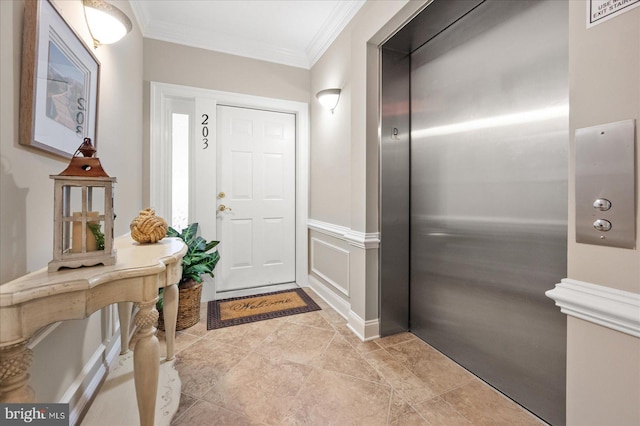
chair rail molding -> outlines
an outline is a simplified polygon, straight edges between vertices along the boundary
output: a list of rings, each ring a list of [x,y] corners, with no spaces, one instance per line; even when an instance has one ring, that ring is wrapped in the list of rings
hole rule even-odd
[[[380,240],[380,236],[379,232],[367,233],[353,230],[347,227],[342,226],[320,221],[313,219],[309,219],[307,223],[308,228],[321,233],[341,240],[346,242],[350,245],[363,249],[374,249],[379,248]]]
[[[618,331],[640,338],[640,294],[620,290],[577,280],[565,278],[552,289],[544,293],[550,298],[554,300],[563,313]]]

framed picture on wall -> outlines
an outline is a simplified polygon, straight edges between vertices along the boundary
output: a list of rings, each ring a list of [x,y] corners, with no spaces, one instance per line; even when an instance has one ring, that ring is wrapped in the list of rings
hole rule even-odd
[[[20,106],[20,118],[19,143],[35,147],[66,158],[71,158],[85,137],[90,137],[95,147],[96,141],[100,64],[91,50],[79,37],[67,23],[52,3],[47,0],[26,0],[25,5]]]

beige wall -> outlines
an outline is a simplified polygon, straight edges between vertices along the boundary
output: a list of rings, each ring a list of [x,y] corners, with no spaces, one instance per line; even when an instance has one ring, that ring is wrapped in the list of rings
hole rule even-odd
[[[322,108],[315,98],[311,103],[311,152],[310,219],[345,228],[359,236],[377,238],[378,227],[378,171],[379,167],[378,124],[378,62],[377,45],[390,35],[427,1],[381,1],[366,2],[348,26],[311,69],[311,93],[314,94],[323,89],[337,87],[342,89],[340,101],[333,115]],[[375,243],[364,248],[357,243],[349,245],[349,292],[347,299],[350,306],[350,325],[358,331],[357,323],[378,321],[378,252]],[[314,277],[341,298],[319,274],[311,273]],[[340,239],[334,238],[333,244],[340,245]],[[332,271],[326,271],[326,275],[331,275]]]
[[[21,44],[24,4],[22,0],[11,1],[0,1],[1,30],[0,119],[0,144],[1,182],[0,205],[2,209],[0,218],[1,246],[0,282],[4,283],[23,274],[46,266],[52,255],[53,184],[48,175],[60,173],[69,162],[18,144],[18,108],[20,96]],[[118,179],[115,195],[115,209],[118,216],[115,225],[116,236],[128,232],[129,221],[141,210],[142,192],[142,38],[134,22],[134,31],[117,44],[101,47],[94,51],[101,64],[98,128],[98,154],[107,172]],[[103,340],[104,321],[99,311],[88,320],[64,322],[34,348],[34,363],[32,369],[32,385],[39,401],[54,402],[59,400],[81,373],[90,356],[96,352]],[[63,1],[57,0],[57,4],[63,16],[88,45],[93,45],[86,25],[81,0]],[[115,4],[132,18],[133,14],[127,1],[116,1]]]
[[[168,83],[215,90],[303,102],[309,102],[309,70],[247,58],[151,39],[144,38],[144,80]]]
[[[576,129],[628,119],[636,119],[636,171],[640,161],[640,149],[637,138],[640,121],[640,7],[589,29],[585,27],[586,1],[569,1],[569,20],[570,126],[572,136]],[[569,425],[640,425],[640,339],[569,316],[567,334],[567,420]],[[640,294],[640,215],[636,214],[636,250],[611,248],[575,243],[574,160],[570,154],[568,277],[574,279]],[[636,173],[636,197],[640,186],[640,173]],[[574,153],[575,144],[572,139],[569,152]]]
[[[640,339],[585,321],[568,316],[567,331],[567,426],[600,426],[604,425],[621,426],[636,426],[640,424]]]
[[[304,69],[247,58],[152,39],[144,38],[143,73],[144,86],[143,107],[144,122],[143,127],[143,157],[142,168],[145,176],[143,190],[144,194],[143,203],[149,205],[150,189],[148,177],[150,173],[149,157],[150,125],[150,81],[207,89],[309,103],[309,84],[310,72]]]
[[[310,218],[364,232],[376,232],[378,228],[377,205],[378,163],[378,74],[377,45],[427,1],[398,1],[378,1],[366,3],[346,28],[311,69],[311,91],[312,95],[323,89],[332,88],[342,89],[339,103],[333,114],[323,109],[314,97],[311,103],[311,169]]]
[[[570,1],[569,51],[570,93],[570,128],[573,136],[575,129],[628,119],[636,119],[636,136],[640,125],[640,7],[589,29],[585,29],[586,3]],[[632,292],[640,293],[640,233],[636,232],[636,250],[609,248],[575,243],[574,154],[574,143],[572,139],[570,160],[569,239],[568,265],[570,278]],[[640,164],[640,149],[636,146],[636,164]],[[640,215],[636,215],[636,230],[640,230]],[[640,173],[636,174],[636,182],[640,182]],[[636,185],[636,194],[640,185]]]
[[[351,184],[351,82],[348,59],[351,51],[351,37],[352,25],[349,25],[332,44],[330,49],[321,57],[311,70],[311,90],[313,98],[311,102],[311,137],[310,156],[312,160],[310,166],[310,218],[350,228],[352,191]],[[337,106],[333,113],[323,108],[314,96],[318,91],[330,88],[340,88],[342,92]]]

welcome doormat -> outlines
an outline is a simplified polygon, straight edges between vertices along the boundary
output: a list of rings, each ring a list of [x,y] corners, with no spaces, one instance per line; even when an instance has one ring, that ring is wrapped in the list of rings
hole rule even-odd
[[[322,309],[301,289],[293,289],[257,295],[218,300],[208,302],[207,323],[207,329],[209,330],[291,315],[314,311]]]

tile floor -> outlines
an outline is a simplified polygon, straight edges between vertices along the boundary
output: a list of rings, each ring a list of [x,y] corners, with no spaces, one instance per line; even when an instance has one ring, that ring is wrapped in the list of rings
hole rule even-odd
[[[411,334],[404,333],[363,343],[347,328],[346,321],[311,290],[307,290],[323,310],[314,312],[215,330],[206,331],[206,305],[202,304],[200,324],[178,333],[176,341],[177,356],[176,367],[182,381],[182,392],[179,409],[172,422],[172,426],[231,425],[485,425],[540,425],[544,423]]]

